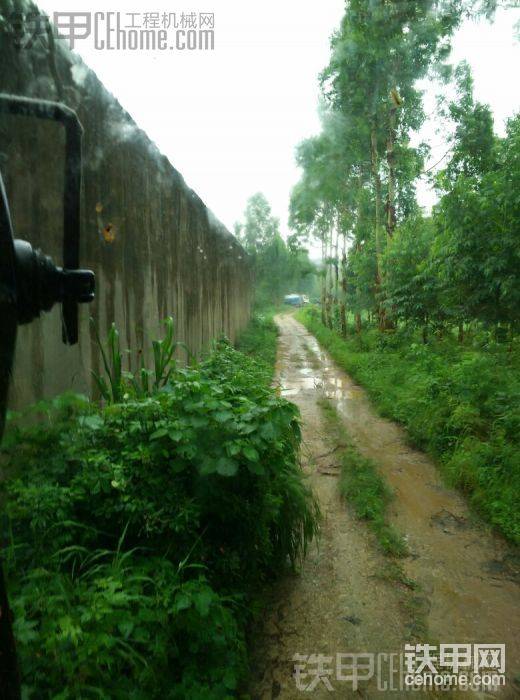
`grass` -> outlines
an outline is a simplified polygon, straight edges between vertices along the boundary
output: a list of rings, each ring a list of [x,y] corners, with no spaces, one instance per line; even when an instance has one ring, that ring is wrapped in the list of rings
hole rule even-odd
[[[363,386],[381,414],[399,422],[406,428],[410,442],[429,453],[436,461],[446,482],[464,492],[477,513],[514,543],[520,543],[520,445],[518,439],[520,432],[520,353],[492,343],[486,335],[475,336],[462,347],[450,336],[442,340],[434,339],[427,345],[420,343],[412,332],[402,329],[396,332],[382,334],[375,330],[365,330],[359,336],[353,333],[346,339],[322,325],[314,309],[305,309],[296,316],[329,352],[335,361]]]
[[[321,399],[318,403],[323,412],[330,431],[342,439],[343,445],[340,450],[341,471],[340,480],[340,490],[342,495],[352,506],[358,518],[367,522],[376,537],[378,543],[385,554],[394,557],[403,557],[407,555],[407,548],[403,538],[388,521],[387,509],[393,497],[393,493],[379,472],[375,464],[360,454],[345,434],[345,429],[332,402],[327,399]]]
[[[277,350],[278,329],[274,321],[274,316],[279,310],[275,307],[268,307],[266,308],[253,311],[251,318],[248,325],[240,335],[236,344],[237,349],[244,354],[249,356],[269,370],[271,379],[272,379],[276,362]]]
[[[349,439],[344,426],[332,402],[328,399],[322,397],[318,402],[324,416],[328,430],[339,447],[338,455],[340,460],[341,470],[339,483],[342,496],[353,508],[358,519],[365,521],[373,533],[379,546],[387,560],[375,576],[379,579],[400,587],[403,592],[401,603],[408,622],[409,637],[423,640],[428,639],[427,618],[427,601],[418,583],[405,574],[401,559],[409,555],[405,540],[389,521],[388,507],[392,500],[393,494],[374,462],[362,456]]]

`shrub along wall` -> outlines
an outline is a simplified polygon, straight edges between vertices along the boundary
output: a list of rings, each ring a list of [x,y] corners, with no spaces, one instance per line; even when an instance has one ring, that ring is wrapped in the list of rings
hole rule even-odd
[[[46,421],[23,427],[12,426],[0,451],[4,469],[8,472],[6,522],[9,544],[4,553],[25,695],[33,700],[91,698],[144,700],[150,698],[217,700],[243,696],[237,691],[247,674],[246,630],[255,610],[260,612],[263,589],[291,563],[297,565],[317,531],[319,511],[299,466],[300,431],[297,408],[270,389],[271,367],[249,358],[222,341],[207,360],[195,368],[181,368],[159,358],[144,392],[141,373],[131,380],[111,370],[112,384],[121,399],[102,408],[79,397],[63,396],[32,409],[44,414]],[[168,339],[158,347],[157,358],[171,357]]]

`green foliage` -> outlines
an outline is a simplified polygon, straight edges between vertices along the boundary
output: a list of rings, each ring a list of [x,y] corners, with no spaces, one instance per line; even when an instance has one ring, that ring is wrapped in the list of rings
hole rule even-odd
[[[271,244],[274,240],[280,236],[279,227],[279,220],[272,215],[271,208],[266,198],[262,193],[258,192],[249,198],[244,215],[244,224],[235,224],[235,231],[237,236],[248,252],[252,253],[261,251],[265,247]]]
[[[277,345],[278,331],[273,318],[276,309],[272,308],[254,312],[247,327],[240,335],[237,342],[237,349],[244,354],[253,358],[262,366],[265,368],[267,381],[270,383],[273,377],[277,352]]]
[[[443,305],[460,319],[467,320],[475,319],[488,325],[504,323],[510,324],[512,330],[520,318],[520,257],[518,253],[520,242],[520,115],[509,121],[506,138],[496,142],[493,159],[489,156],[486,168],[482,170],[481,161],[472,156],[460,165],[461,171],[453,180],[447,180],[450,189],[442,198],[435,212],[435,220],[438,231],[431,254],[432,264],[436,267],[442,290]]]
[[[458,345],[451,336],[422,345],[408,329],[382,335],[374,329],[344,340],[321,324],[314,309],[300,311],[300,318],[339,364],[367,388],[368,393],[383,414],[401,422],[405,426],[412,441],[435,457],[448,482],[462,489],[483,517],[514,542],[520,542],[520,448],[518,442],[520,427],[520,348],[510,351],[501,344],[494,342],[488,334],[480,333],[475,336],[471,347]]]
[[[251,257],[255,276],[255,304],[261,308],[281,304],[284,294],[294,292],[311,294],[314,282],[314,266],[310,261],[306,251],[298,247],[294,241],[286,243],[280,233],[278,219],[272,216],[271,208],[264,195],[258,192],[249,199],[244,216],[244,224],[235,224],[235,233]]]
[[[357,243],[348,256],[346,270],[347,287],[346,292],[346,300],[349,310],[355,313],[360,313],[367,309],[374,308],[375,304],[376,294],[375,282],[376,276],[376,263],[374,245],[374,240],[367,237]]]
[[[28,427],[12,426],[2,451],[2,460],[11,477],[6,484],[8,531],[11,539],[5,562],[15,614],[15,629],[27,698],[223,698],[234,697],[247,669],[245,631],[263,586],[288,565],[297,566],[317,530],[318,508],[300,472],[298,457],[300,434],[297,409],[269,388],[265,368],[222,341],[198,368],[181,368],[172,363],[173,337],[168,330],[162,345],[156,345],[154,381],[146,397],[123,391],[123,400],[112,402],[118,391],[118,337],[112,330],[109,345],[116,360],[106,385],[110,402],[102,408],[78,397],[63,398],[40,408],[47,420]]]
[[[439,184],[448,183],[452,186],[460,175],[479,177],[496,166],[496,155],[495,150],[496,140],[493,129],[493,116],[489,106],[474,102],[473,91],[473,81],[469,66],[466,62],[462,62],[454,71],[457,88],[457,99],[448,106],[449,115],[455,124],[455,131],[452,139],[454,147],[447,167],[438,176]]]
[[[107,339],[105,348],[102,343],[96,328],[92,321],[91,325],[94,330],[96,340],[102,359],[106,377],[93,372],[92,373],[99,391],[104,400],[115,403],[121,400],[123,396],[123,380],[122,357],[120,346],[120,342],[119,333],[114,323],[112,323]]]
[[[120,345],[119,333],[114,323],[111,325],[105,346],[99,337],[95,324],[91,321],[95,339],[102,358],[105,374],[92,373],[102,399],[109,403],[116,403],[131,395],[142,398],[166,385],[176,367],[175,352],[180,346],[186,353],[187,357],[191,360],[191,353],[185,344],[174,339],[174,322],[172,317],[168,317],[164,322],[166,330],[163,340],[152,340],[152,351],[154,366],[153,370],[147,369],[144,356],[141,352],[139,362],[140,366],[136,374],[123,370],[123,355]]]
[[[406,556],[407,552],[406,543],[402,537],[388,521],[388,507],[394,495],[372,461],[362,456],[352,444],[332,404],[327,400],[322,400],[321,405],[330,427],[340,436],[343,443],[339,455],[341,462],[340,492],[348,503],[352,505],[358,518],[367,521],[373,531],[382,550],[388,555],[398,557]]]
[[[55,553],[53,561],[33,569],[25,576],[14,599],[15,630],[24,676],[27,680],[24,686],[24,697],[78,698],[83,697],[121,698],[150,698],[159,693],[172,698],[198,697],[219,698],[230,697],[237,684],[245,664],[245,647],[233,600],[217,594],[203,575],[190,579],[167,559],[131,552],[95,550],[87,554],[80,547],[69,547]],[[229,661],[227,669],[222,668],[222,655]]]
[[[384,257],[386,304],[387,312],[397,320],[402,320],[425,330],[430,323],[441,324],[445,318],[439,301],[440,285],[430,254],[434,238],[434,229],[432,220],[417,216],[408,220],[396,230],[394,237],[388,243]]]
[[[498,2],[485,0],[412,0],[403,3],[397,0],[348,1],[339,29],[332,37],[330,60],[322,74],[321,133],[300,143],[295,158],[303,173],[291,196],[290,223],[300,240],[313,236],[322,241],[323,258],[322,291],[323,321],[330,327],[337,323],[345,335],[347,313],[372,317],[383,332],[401,323],[421,328],[425,343],[430,332],[457,325],[462,339],[464,325],[475,321],[487,328],[494,325],[496,335],[515,335],[520,313],[519,201],[519,116],[510,119],[506,137],[501,139],[494,134],[492,112],[488,106],[475,101],[470,70],[464,61],[454,69],[447,64],[452,34],[465,16],[493,15]],[[457,96],[438,113],[453,126],[448,149],[436,164],[425,171],[423,166],[430,149],[426,143],[411,147],[412,137],[426,120],[419,82],[427,77],[453,80]],[[441,164],[448,155],[443,170],[431,176],[441,197],[430,220],[422,217],[414,195],[418,179]]]

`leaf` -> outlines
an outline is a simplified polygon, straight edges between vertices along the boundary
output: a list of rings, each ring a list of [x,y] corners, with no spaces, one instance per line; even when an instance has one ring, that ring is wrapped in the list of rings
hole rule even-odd
[[[214,419],[219,423],[223,423],[230,420],[232,417],[233,419],[233,414],[229,411],[218,411],[213,414]]]
[[[254,474],[258,475],[262,475],[266,474],[264,466],[258,462],[248,462],[247,467],[248,471]]]
[[[230,442],[232,443],[228,443],[227,448],[228,453],[230,456],[234,456],[238,454],[241,450],[241,444],[238,442]]]
[[[175,601],[175,609],[177,613],[192,606],[192,598],[188,594],[181,592],[176,596]]]
[[[223,457],[217,460],[217,465],[216,469],[219,474],[223,476],[233,476],[237,473],[238,469],[238,464],[233,460]]]
[[[203,617],[207,617],[212,602],[214,597],[214,592],[207,588],[202,590],[194,596],[194,601],[195,607],[199,613]]]
[[[230,666],[226,671],[224,677],[224,684],[228,690],[234,690],[237,685],[237,675],[235,670]]]
[[[91,430],[99,430],[104,424],[104,422],[100,415],[90,415],[88,416],[80,416],[79,420],[79,424],[83,427],[85,427]]]
[[[256,462],[259,460],[259,456],[258,451],[253,447],[248,445],[244,447],[242,451],[246,458],[251,461]]]
[[[169,433],[168,429],[166,428],[159,428],[150,435],[150,441],[157,440],[168,435]]]
[[[125,620],[119,623],[118,624],[118,628],[122,635],[126,638],[128,638],[134,628],[134,623],[130,620]]]
[[[271,421],[268,421],[261,427],[260,432],[261,437],[266,440],[270,440],[276,438],[276,432],[273,425]]]

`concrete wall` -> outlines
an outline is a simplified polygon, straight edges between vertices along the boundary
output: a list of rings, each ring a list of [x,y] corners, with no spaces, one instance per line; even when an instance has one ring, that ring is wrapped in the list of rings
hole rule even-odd
[[[91,314],[102,338],[113,320],[121,332],[122,345],[136,351],[149,345],[152,338],[158,337],[160,321],[168,315],[174,316],[178,339],[186,342],[194,352],[200,352],[222,331],[233,340],[249,318],[251,272],[247,256],[232,235],[216,219],[178,173],[78,57],[59,45],[37,42],[32,49],[17,50],[6,26],[0,24],[0,92],[59,100],[76,110],[84,127],[81,266],[94,269],[97,279],[97,298],[93,305],[80,308],[80,343],[75,348],[62,345],[59,307],[27,327],[20,327],[10,401],[10,406],[19,406],[70,389],[87,393],[93,388],[90,369],[99,370],[100,359],[88,320]],[[62,127],[25,118],[0,116],[0,164],[10,202],[16,236],[28,240],[61,263],[64,143]],[[9,16],[12,0],[0,0],[0,15]],[[114,241],[104,240],[103,227],[111,223]],[[170,121],[175,130],[175,114]]]

